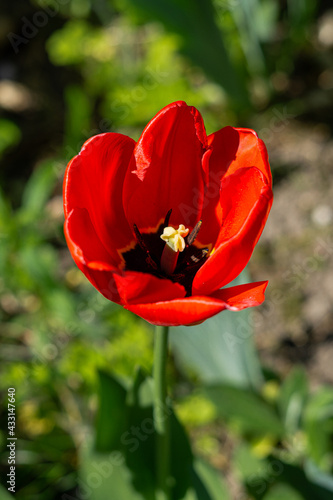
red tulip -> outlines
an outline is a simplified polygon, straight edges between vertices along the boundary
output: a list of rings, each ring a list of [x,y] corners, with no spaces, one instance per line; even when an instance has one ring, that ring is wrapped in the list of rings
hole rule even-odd
[[[81,151],[67,166],[64,184],[65,233],[69,249],[77,265],[90,281],[104,296],[156,325],[188,325],[200,322],[225,309],[236,311],[263,303],[267,281],[222,288],[239,275],[246,265],[261,234],[272,203],[271,175],[265,146],[253,130],[226,127],[207,137],[201,115],[195,108],[179,100],[163,108],[147,125],[137,143],[127,136],[116,133],[106,133],[93,137],[84,144]]]

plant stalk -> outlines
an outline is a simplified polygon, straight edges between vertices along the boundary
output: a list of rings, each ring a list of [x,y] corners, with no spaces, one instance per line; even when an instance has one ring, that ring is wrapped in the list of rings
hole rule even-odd
[[[155,326],[154,349],[154,363],[153,368],[154,390],[154,421],[156,437],[156,473],[157,491],[156,500],[170,500],[169,473],[170,475],[170,439],[169,432],[170,424],[169,419],[170,415],[170,411],[167,405],[167,395],[166,372],[168,349],[168,327]]]

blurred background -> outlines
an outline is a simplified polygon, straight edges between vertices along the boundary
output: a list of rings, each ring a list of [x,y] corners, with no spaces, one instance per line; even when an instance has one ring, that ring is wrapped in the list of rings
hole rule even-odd
[[[144,496],[102,496],[100,488],[84,481],[86,454],[95,433],[101,390],[98,371],[129,381],[138,365],[151,372],[153,333],[152,326],[104,299],[75,267],[63,237],[62,182],[65,167],[87,138],[100,133],[117,131],[137,139],[146,123],[166,104],[181,99],[201,110],[208,134],[228,125],[254,128],[267,145],[274,178],[275,202],[265,230],[242,280],[270,280],[265,305],[250,311],[222,314],[197,327],[172,329],[168,379],[177,417],[183,425],[195,453],[216,472],[226,500],[317,500],[333,498],[333,235],[332,231],[333,213],[333,11],[331,1],[304,0],[43,0],[1,2],[0,33],[0,347],[1,393],[0,440],[1,499],[7,499],[7,396],[8,386],[17,389],[17,500],[148,498]],[[213,493],[206,497],[185,497],[214,500],[223,498]]]

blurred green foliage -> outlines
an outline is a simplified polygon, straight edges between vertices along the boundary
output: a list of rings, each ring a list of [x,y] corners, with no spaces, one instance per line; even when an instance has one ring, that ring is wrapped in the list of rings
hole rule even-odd
[[[16,124],[9,120],[4,119],[0,119],[0,158],[6,149],[15,145],[20,141],[20,135],[21,137],[20,130]]]
[[[6,425],[7,387],[16,387],[18,451],[17,500],[52,500],[85,497],[90,472],[100,470],[101,487],[91,488],[90,499],[106,499],[112,485],[114,498],[152,498],[152,472],[142,468],[144,451],[152,469],[151,440],[132,455],[119,439],[130,425],[140,424],[152,414],[148,378],[152,365],[153,330],[149,325],[100,296],[76,268],[64,243],[61,186],[65,165],[91,135],[115,130],[138,138],[143,127],[160,108],[175,100],[185,100],[202,111],[208,133],[227,125],[250,125],[257,120],[271,134],[270,119],[288,101],[289,110],[305,111],[306,99],[290,97],[286,89],[294,71],[294,62],[298,55],[313,51],[309,34],[315,29],[317,2],[310,0],[279,2],[275,0],[154,1],[48,0],[42,3],[33,0],[31,13],[52,7],[56,12],[28,43],[20,46],[20,54],[32,63],[46,48],[49,68],[66,76],[56,106],[61,124],[61,140],[50,142],[50,149],[25,147],[24,119],[29,129],[33,114],[37,136],[40,132],[38,110],[8,110],[0,120],[0,156],[7,162],[12,159],[15,172],[1,171],[3,186],[0,196],[0,341],[2,413],[0,417],[1,477],[7,477]],[[174,457],[177,500],[217,500],[233,498],[221,476],[232,471],[249,498],[261,500],[308,500],[332,498],[333,445],[333,391],[329,386],[310,391],[306,373],[297,368],[284,380],[265,372],[254,350],[249,310],[238,314],[227,312],[196,327],[174,329],[168,375],[174,404],[172,416],[174,435],[182,444],[182,455]],[[40,86],[40,102],[52,100],[50,79],[46,91]],[[29,175],[20,175],[29,149]],[[105,463],[118,473],[103,476]],[[194,460],[185,428],[199,457]],[[0,498],[6,499],[6,484],[3,480]],[[21,183],[19,191],[11,188],[13,181]],[[224,448],[226,434],[233,444]],[[24,21],[18,20],[18,33]],[[13,154],[21,148],[21,157]]]

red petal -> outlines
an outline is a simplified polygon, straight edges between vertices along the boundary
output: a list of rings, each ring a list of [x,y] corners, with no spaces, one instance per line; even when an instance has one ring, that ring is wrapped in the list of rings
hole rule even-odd
[[[257,306],[263,303],[265,299],[265,291],[269,281],[263,281],[259,282],[251,283],[226,288],[216,291],[210,296],[225,301],[228,305],[228,309],[234,311],[241,310],[250,307]]]
[[[240,128],[234,128],[228,126],[208,136],[208,144],[212,149],[212,153],[210,159],[210,168],[214,168],[217,171],[225,172],[225,175],[231,175],[239,168],[245,168],[254,166],[261,170],[267,180],[267,183],[271,184],[271,175],[266,148],[262,140],[258,138],[256,132],[250,129]]]
[[[241,230],[251,211],[259,199],[263,190],[266,191],[268,187],[262,174],[256,167],[244,168],[238,170],[230,176],[224,177],[221,184],[221,198],[220,202],[221,208],[221,219],[222,225],[216,243],[216,247],[236,235]]]
[[[272,192],[270,186],[265,184],[265,179],[260,171],[254,167],[237,170],[233,175],[223,178],[221,189],[222,226],[217,239],[216,249],[199,270],[194,279],[192,290],[192,294],[209,294],[230,282],[244,269],[263,230],[272,202]]]
[[[114,274],[117,270],[112,264],[112,258],[101,242],[92,224],[88,211],[86,209],[76,208],[71,211],[66,220],[64,230],[67,243],[72,256],[75,262],[79,268],[86,276],[93,285],[98,290],[107,298],[118,303],[120,300],[116,284],[113,278]]]
[[[160,111],[150,122],[144,130],[134,150],[135,162],[133,161],[125,180],[124,193],[124,204],[126,216],[130,224],[136,224],[142,232],[156,228],[164,218],[169,209],[173,210],[170,222],[174,227],[180,224],[193,227],[200,217],[203,198],[203,180],[204,172],[201,164],[202,156],[206,147],[206,135],[201,115],[195,108],[188,106],[184,102],[180,101],[171,104]]]
[[[208,144],[211,152],[204,163],[204,167],[208,176],[208,181],[205,188],[205,197],[202,215],[203,224],[197,241],[206,246],[215,242],[219,233],[221,224],[220,186],[222,178],[234,174],[239,168],[256,167],[263,173],[263,178],[265,183],[271,185],[272,181],[266,148],[264,144],[253,130],[228,127],[226,127],[208,136]]]
[[[162,302],[132,305],[124,306],[129,310],[140,316],[147,321],[156,325],[172,326],[189,325],[201,322],[209,318],[226,309],[234,310],[234,311],[261,304],[264,299],[264,291],[268,282],[258,282],[229,288],[222,290],[216,292],[210,296],[194,296],[182,299],[177,299],[166,302]]]
[[[149,274],[132,271],[127,271],[122,275],[116,275],[114,276],[121,298],[123,304],[127,304],[144,303],[171,300],[175,298],[180,298],[184,297],[186,293],[184,287],[167,279],[161,279]]]
[[[115,133],[107,133],[93,137],[84,144],[80,153],[69,164],[66,171],[64,183],[64,208],[66,217],[76,207],[87,209],[93,225],[100,240],[113,258],[115,264],[120,264],[120,257],[117,250],[125,247],[134,237],[125,217],[122,205],[122,190],[125,174],[131,158],[135,144],[133,140],[126,136]]]

